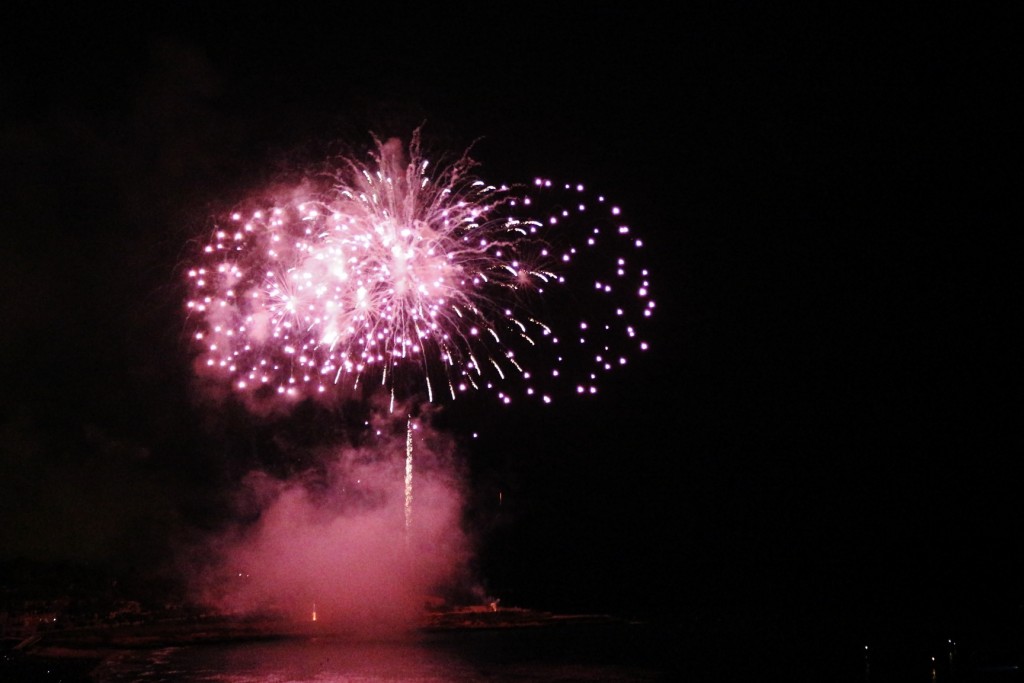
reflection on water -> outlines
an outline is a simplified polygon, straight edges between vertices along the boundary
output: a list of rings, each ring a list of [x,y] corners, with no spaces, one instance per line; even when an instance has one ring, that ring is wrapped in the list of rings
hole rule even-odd
[[[359,642],[327,637],[294,638],[270,641],[214,644],[126,651],[111,655],[92,675],[97,683],[208,681],[230,683],[256,682],[301,683],[400,681],[572,681],[658,681],[664,678],[646,635],[637,631],[575,628],[444,633],[423,635],[407,642]]]

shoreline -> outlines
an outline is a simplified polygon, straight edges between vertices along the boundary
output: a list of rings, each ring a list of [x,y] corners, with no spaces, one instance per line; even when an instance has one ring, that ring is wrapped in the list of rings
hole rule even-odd
[[[199,621],[163,621],[84,627],[41,632],[24,639],[9,651],[21,657],[56,659],[102,659],[112,651],[240,642],[252,642],[316,637],[366,640],[366,636],[323,622],[296,623],[273,619],[249,619],[218,617]],[[600,614],[556,614],[516,608],[483,609],[467,608],[443,612],[432,612],[416,627],[373,636],[384,639],[404,639],[448,633],[551,628],[572,626],[627,625],[631,622]]]

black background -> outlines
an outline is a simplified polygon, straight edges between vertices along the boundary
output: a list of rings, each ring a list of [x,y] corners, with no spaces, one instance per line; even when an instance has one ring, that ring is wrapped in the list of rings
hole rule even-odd
[[[479,497],[473,512],[494,525],[481,546],[481,569],[490,589],[511,605],[687,619],[838,620],[865,630],[898,618],[951,627],[1016,609],[1022,597],[1018,340],[1009,323],[1020,315],[1009,211],[1008,63],[1020,52],[1004,17],[858,8],[775,11],[737,2],[664,9],[642,3],[559,9],[527,3],[366,8],[339,2],[329,8],[176,4],[173,10],[77,10],[8,4],[0,96],[2,165],[0,367],[2,374],[4,556],[122,562],[134,570],[158,563],[171,530],[216,519],[223,487],[246,466],[247,445],[218,448],[198,426],[207,420],[189,399],[178,271],[186,243],[214,205],[341,140],[362,146],[370,133],[404,134],[425,120],[427,134],[458,152],[472,141],[484,175],[498,180],[543,174],[583,180],[616,198],[649,243],[657,309],[650,352],[595,399],[549,410],[450,406],[452,428],[481,435],[465,446]]]

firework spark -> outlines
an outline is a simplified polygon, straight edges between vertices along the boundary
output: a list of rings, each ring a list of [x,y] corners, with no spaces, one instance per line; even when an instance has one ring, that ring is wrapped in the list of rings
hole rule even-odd
[[[367,163],[344,157],[325,173],[285,192],[248,200],[217,222],[188,273],[190,296],[187,306],[200,372],[231,384],[235,392],[259,401],[290,401],[375,386],[387,389],[392,400],[425,395],[431,402],[475,391],[490,391],[506,404],[523,395],[549,402],[561,392],[596,393],[602,376],[626,364],[633,353],[647,348],[639,333],[656,308],[641,257],[642,245],[624,222],[617,207],[577,184],[559,184],[542,178],[523,186],[489,185],[474,174],[475,163],[466,156],[435,171],[414,135],[407,149],[396,139],[378,143]]]

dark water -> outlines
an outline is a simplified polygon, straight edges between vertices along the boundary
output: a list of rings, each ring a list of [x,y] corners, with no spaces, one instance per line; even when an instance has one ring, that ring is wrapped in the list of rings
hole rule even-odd
[[[468,631],[425,634],[403,641],[355,641],[325,636],[133,650],[112,653],[91,672],[90,679],[99,683],[197,681],[235,683],[251,682],[298,683],[405,681],[441,682],[482,681],[648,681],[671,680],[669,662],[661,634],[641,625],[600,626],[585,627]]]
[[[63,683],[209,682],[302,683],[408,681],[437,682],[492,681],[498,683],[532,681],[756,681],[775,680],[848,683],[1024,681],[1024,642],[1016,631],[1002,630],[958,642],[921,636],[913,629],[899,628],[885,638],[873,637],[870,642],[824,620],[810,628],[796,630],[777,624],[755,629],[667,627],[625,623],[569,625],[533,628],[451,631],[421,634],[406,640],[360,641],[324,635],[104,651],[95,659],[25,657],[8,661],[0,670],[0,681],[59,681]]]

